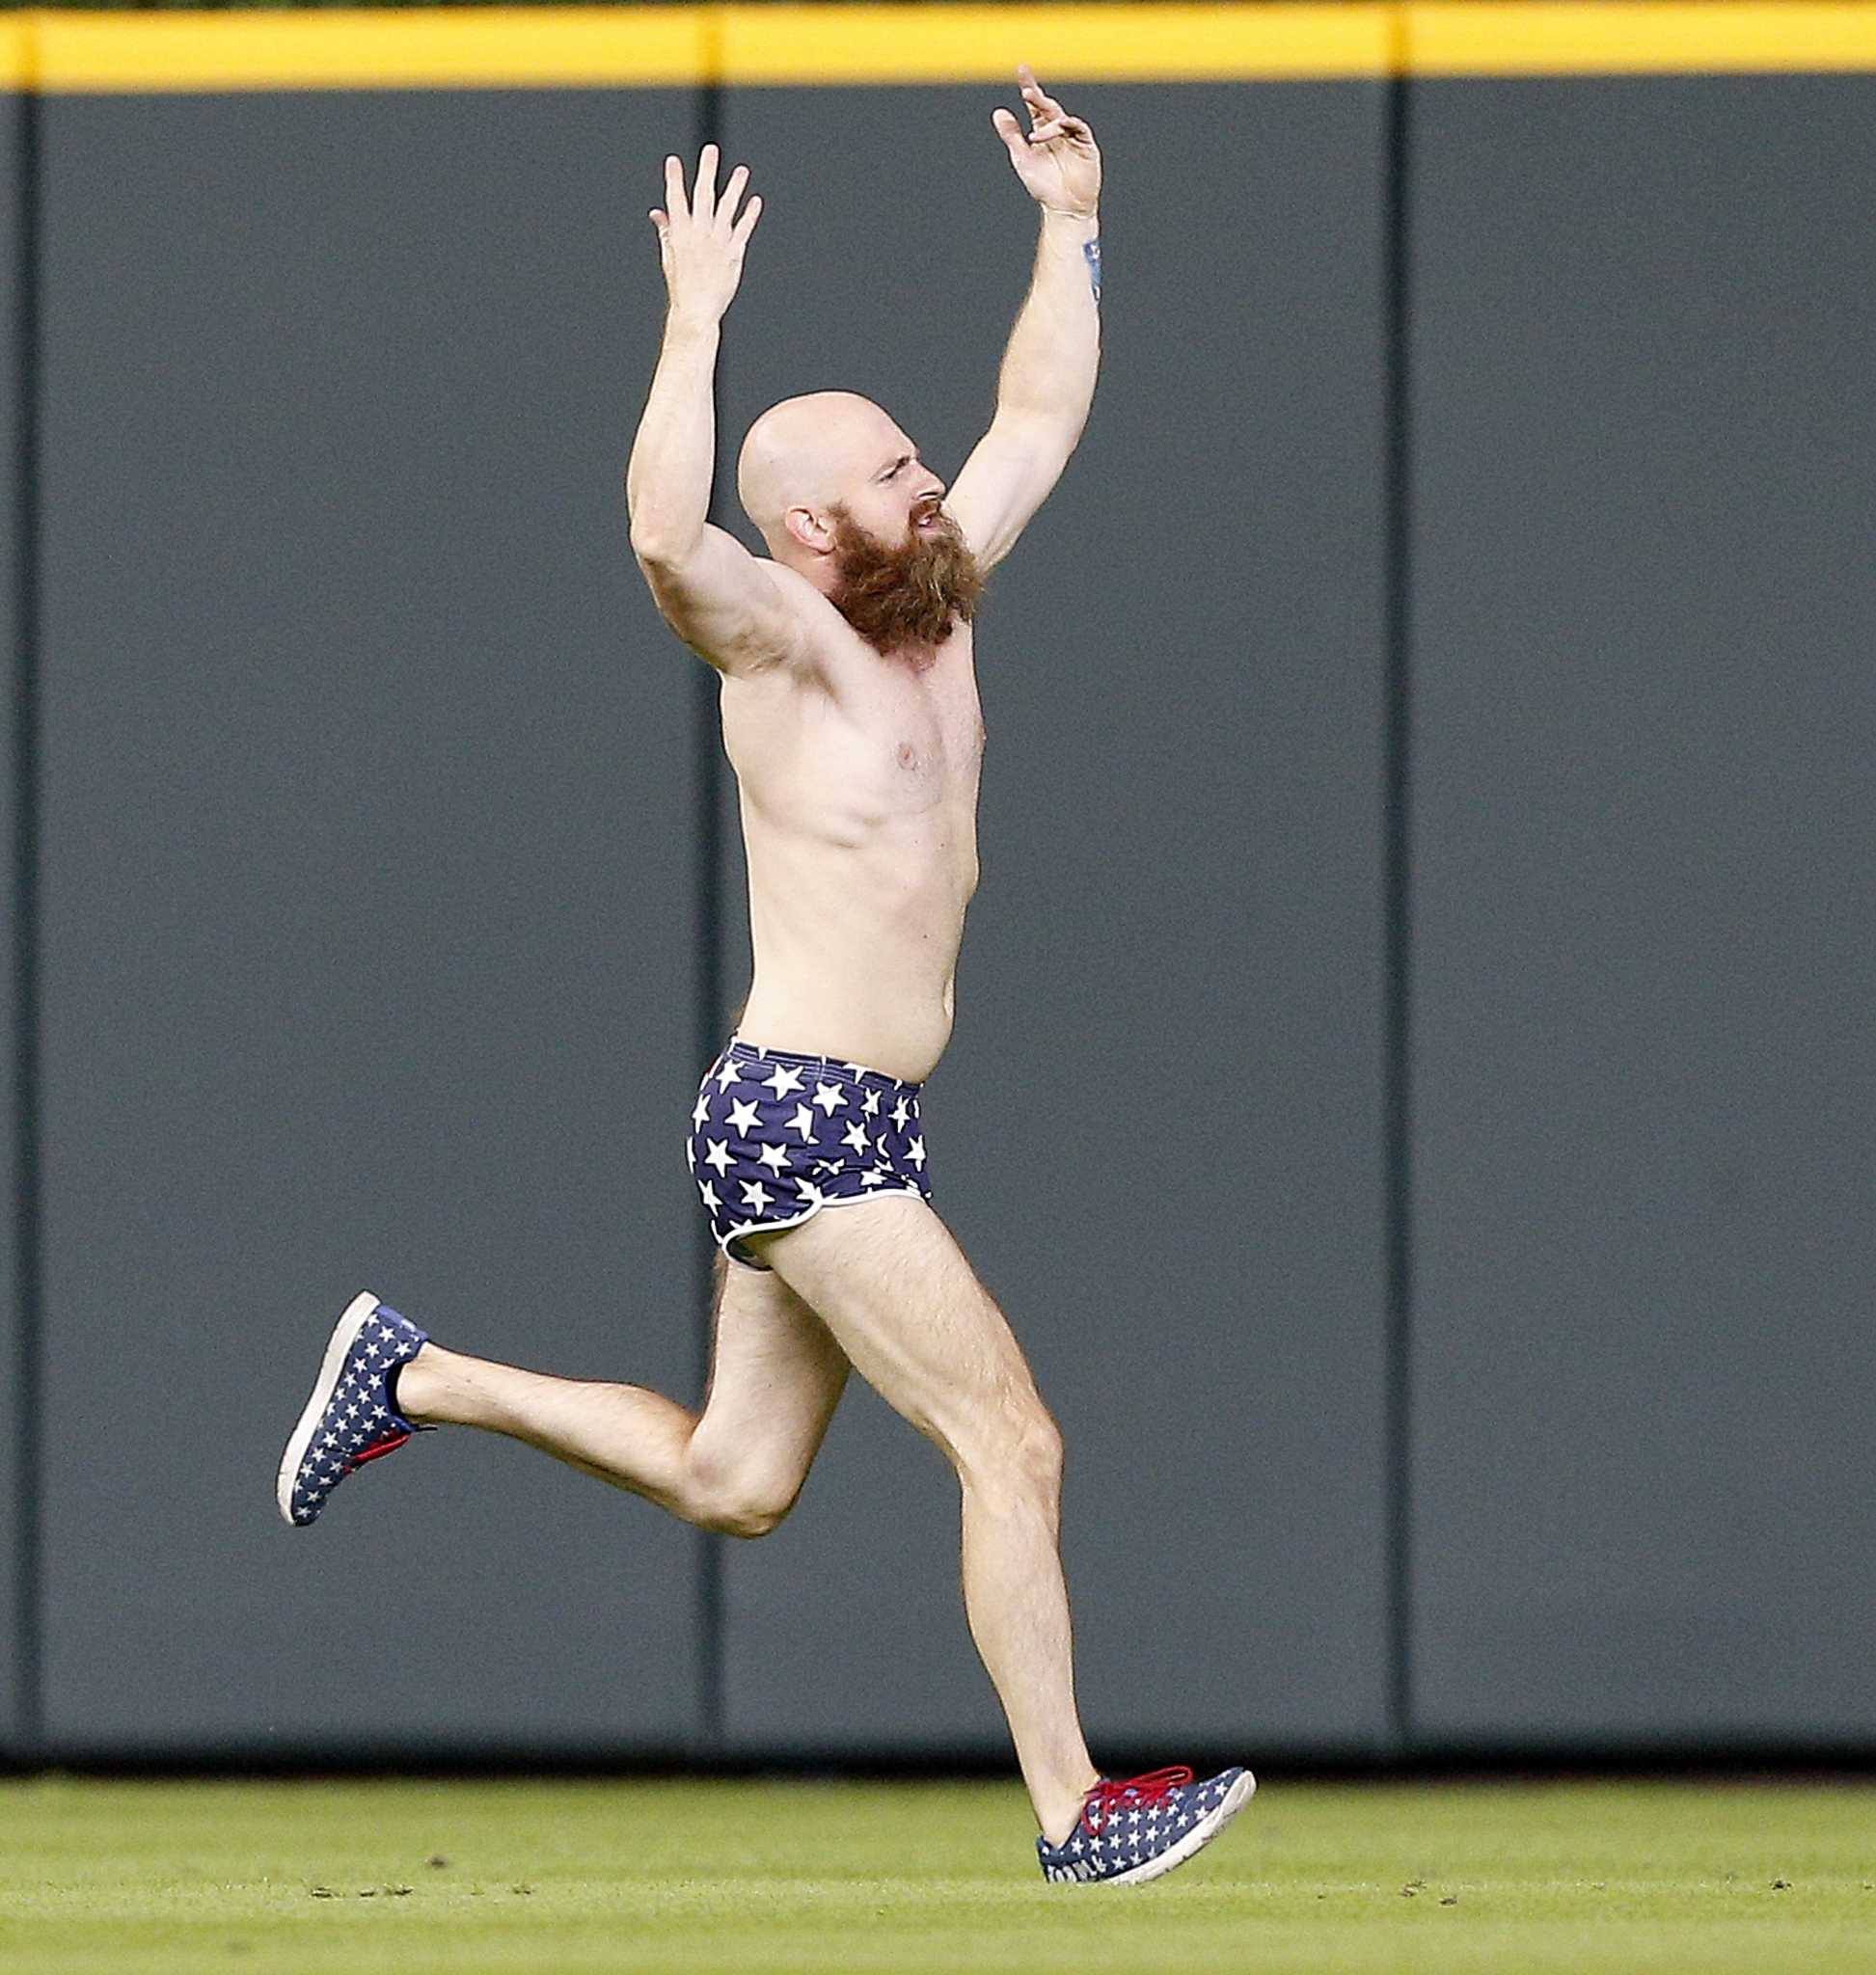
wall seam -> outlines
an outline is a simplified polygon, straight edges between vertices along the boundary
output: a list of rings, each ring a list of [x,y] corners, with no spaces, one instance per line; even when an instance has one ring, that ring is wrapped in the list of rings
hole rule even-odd
[[[693,663],[693,744],[696,769],[697,890],[694,965],[695,1062],[700,1071],[720,1048],[726,1023],[721,929],[724,873],[723,764],[719,738],[717,675],[708,666]],[[711,1755],[722,1750],[725,1734],[725,1538],[701,1529],[695,1534],[694,1606],[696,1626],[695,1729],[698,1752]],[[700,1227],[697,1232],[695,1381],[700,1405],[707,1398],[714,1339],[716,1246]],[[695,149],[722,141],[721,27],[714,23],[704,49],[707,78],[698,89],[695,106]],[[721,356],[713,377],[712,430],[720,435]],[[712,519],[720,522],[719,503],[713,472]]]
[[[14,262],[14,387],[13,770],[14,773],[13,1153],[16,1371],[14,1400],[14,1519],[12,1564],[14,1585],[14,1726],[18,1754],[30,1763],[42,1750],[44,1720],[42,1467],[43,1339],[41,1147],[40,949],[41,786],[40,685],[41,573],[40,562],[41,142],[41,97],[29,89],[18,97],[14,161],[18,201]]]
[[[1384,1042],[1383,1096],[1385,1291],[1384,1416],[1387,1738],[1397,1756],[1414,1747],[1412,1664],[1412,1360],[1413,1329],[1410,800],[1412,680],[1411,627],[1410,122],[1413,95],[1403,46],[1397,45],[1393,73],[1384,86],[1383,228],[1384,500],[1383,912]],[[1398,15],[1398,33],[1405,38],[1408,10]]]

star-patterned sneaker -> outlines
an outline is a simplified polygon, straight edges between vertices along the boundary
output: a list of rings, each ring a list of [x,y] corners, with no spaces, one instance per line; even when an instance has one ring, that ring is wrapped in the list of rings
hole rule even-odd
[[[1122,1884],[1148,1881],[1175,1868],[1209,1844],[1255,1793],[1255,1780],[1248,1770],[1235,1766],[1201,1783],[1188,1767],[1181,1766],[1124,1780],[1100,1782],[1089,1792],[1078,1823],[1060,1847],[1051,1847],[1044,1837],[1037,1840],[1043,1875],[1051,1882]]]
[[[359,1466],[400,1448],[417,1429],[393,1407],[388,1383],[392,1370],[409,1361],[427,1339],[426,1334],[367,1292],[350,1302],[332,1333],[313,1393],[286,1446],[277,1479],[277,1501],[281,1515],[294,1527],[307,1527],[316,1519],[333,1489]]]

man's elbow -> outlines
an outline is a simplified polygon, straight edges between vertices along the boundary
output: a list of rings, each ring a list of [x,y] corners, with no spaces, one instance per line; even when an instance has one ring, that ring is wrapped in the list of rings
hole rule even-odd
[[[687,543],[674,531],[661,528],[652,523],[635,522],[630,530],[630,544],[635,557],[646,572],[678,570],[689,560],[696,545],[695,538]]]
[[[1059,471],[1075,449],[1087,423],[1089,408],[1085,402],[1027,405],[1000,403],[992,430],[1000,428],[1005,444],[1032,458],[1053,461]]]

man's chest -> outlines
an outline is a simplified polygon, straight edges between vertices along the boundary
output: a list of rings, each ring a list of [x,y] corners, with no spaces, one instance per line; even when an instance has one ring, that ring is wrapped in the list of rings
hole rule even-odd
[[[855,784],[869,789],[884,807],[911,810],[938,807],[974,811],[986,733],[969,646],[956,637],[924,666],[885,660],[840,697],[838,715],[822,738]]]

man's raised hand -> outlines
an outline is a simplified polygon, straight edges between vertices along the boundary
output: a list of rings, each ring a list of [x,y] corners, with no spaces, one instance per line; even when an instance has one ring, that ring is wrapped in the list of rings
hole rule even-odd
[[[1018,70],[1022,98],[1031,115],[1032,128],[1025,138],[1016,116],[1004,107],[992,112],[992,123],[1007,148],[1014,168],[1030,193],[1047,209],[1086,218],[1097,214],[1101,183],[1101,155],[1088,123],[1065,113],[1057,100],[1046,95],[1026,64]]]
[[[665,159],[666,206],[652,209],[649,216],[658,232],[660,255],[673,316],[714,323],[720,319],[739,286],[746,246],[763,208],[760,196],[750,198],[739,218],[736,209],[748,182],[748,168],[737,165],[719,198],[716,181],[720,153],[713,143],[701,150],[693,191],[687,197],[681,161],[674,155]]]

